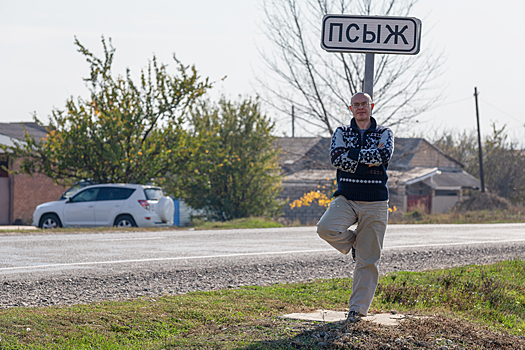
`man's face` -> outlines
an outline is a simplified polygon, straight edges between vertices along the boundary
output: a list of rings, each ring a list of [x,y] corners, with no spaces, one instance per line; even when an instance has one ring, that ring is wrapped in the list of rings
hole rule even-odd
[[[350,108],[356,121],[366,121],[370,119],[372,108],[373,110],[373,105],[370,100],[366,95],[362,94],[358,94],[353,97]],[[359,105],[358,108],[354,106]]]

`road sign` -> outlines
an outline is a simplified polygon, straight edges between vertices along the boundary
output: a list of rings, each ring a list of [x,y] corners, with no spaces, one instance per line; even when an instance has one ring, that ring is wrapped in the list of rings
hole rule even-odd
[[[322,28],[322,33],[321,46],[324,50],[332,52],[349,52],[414,55],[419,53],[420,48],[421,26],[421,21],[413,17],[369,16],[339,15],[327,15],[323,17]]]

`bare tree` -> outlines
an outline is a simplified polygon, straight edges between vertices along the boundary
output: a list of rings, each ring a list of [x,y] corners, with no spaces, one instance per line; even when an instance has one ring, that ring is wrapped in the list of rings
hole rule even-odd
[[[291,105],[295,105],[296,119],[302,128],[312,134],[332,134],[336,126],[347,123],[350,115],[348,108],[351,96],[356,92],[363,90],[365,55],[357,53],[327,53],[320,48],[322,17],[326,14],[337,14],[403,16],[408,16],[416,0],[263,0],[264,16],[264,32],[276,49],[270,53],[261,51],[264,62],[271,73],[265,77],[258,76],[258,81],[263,88],[262,100],[286,115],[290,115]],[[416,56],[394,55],[376,55],[374,78],[374,116],[381,124],[389,126],[405,124],[413,121],[415,117],[432,106],[439,97],[439,92],[429,95],[425,90],[434,90],[432,80],[441,74],[443,55],[422,46],[422,53]]]
[[[483,152],[483,164],[486,184],[488,191],[510,200],[514,204],[525,205],[525,197],[525,156],[519,149],[518,141],[510,139],[504,125],[500,128],[493,122],[492,127],[492,134],[486,136],[482,144]],[[477,135],[475,129],[461,132],[451,129],[434,136],[433,143],[449,155],[464,164],[464,170],[480,179],[480,172]]]

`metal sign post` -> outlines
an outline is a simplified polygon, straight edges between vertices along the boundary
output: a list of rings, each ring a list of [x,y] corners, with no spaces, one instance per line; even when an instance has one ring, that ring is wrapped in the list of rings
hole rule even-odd
[[[418,18],[409,17],[377,16],[330,15],[329,15],[323,17],[321,47],[328,52],[350,52],[366,54],[365,67],[365,75],[363,91],[367,93],[373,98],[374,65],[374,53],[416,55],[420,52],[421,22]]]
[[[364,83],[363,92],[368,93],[373,100],[373,93],[374,71],[374,62],[375,54],[373,53],[366,53],[365,60],[365,68]]]

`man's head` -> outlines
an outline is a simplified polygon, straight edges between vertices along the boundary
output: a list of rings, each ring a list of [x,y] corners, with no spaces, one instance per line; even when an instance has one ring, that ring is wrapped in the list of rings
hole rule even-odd
[[[369,94],[362,92],[358,92],[352,96],[351,101],[350,109],[358,125],[369,122],[370,120],[371,113],[373,109],[374,105],[371,98]]]

